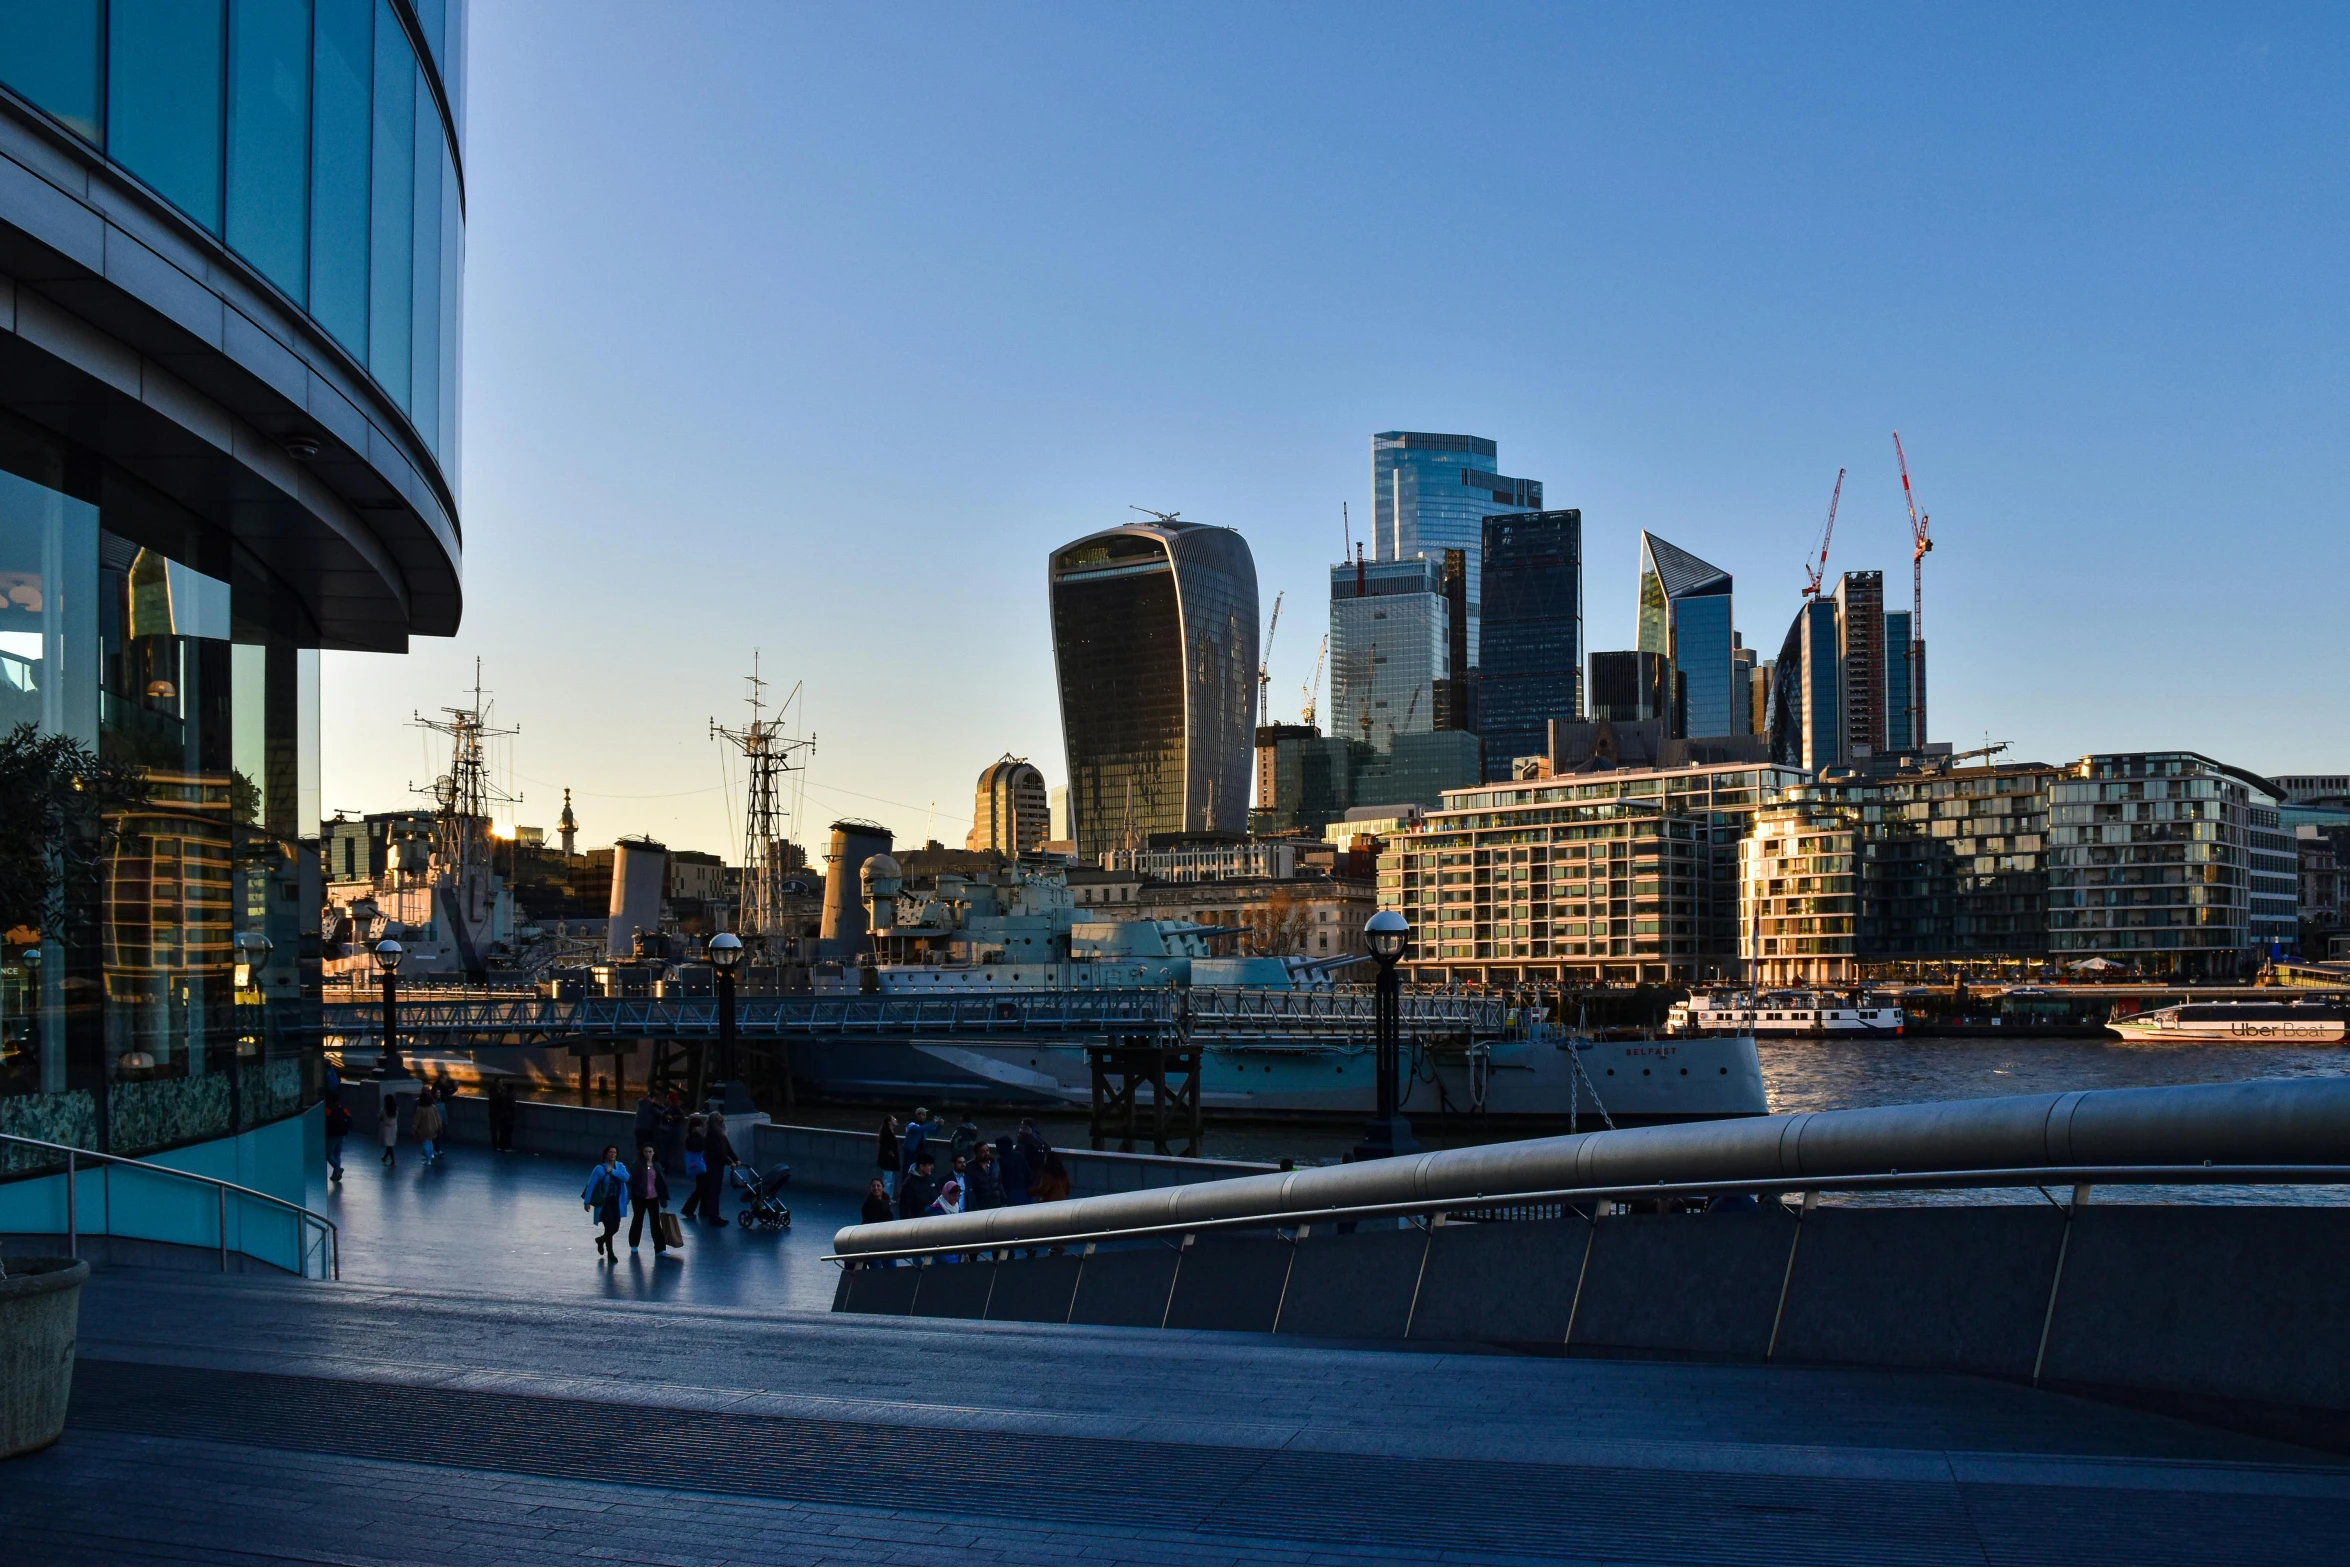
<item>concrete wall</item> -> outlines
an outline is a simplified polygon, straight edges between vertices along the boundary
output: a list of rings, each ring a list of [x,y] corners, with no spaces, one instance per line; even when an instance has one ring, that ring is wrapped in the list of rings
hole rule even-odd
[[[737,1147],[762,1171],[779,1162],[792,1165],[794,1186],[823,1191],[862,1192],[875,1174],[876,1134],[764,1122],[755,1128],[753,1147],[745,1149],[735,1128]],[[1271,1165],[1061,1148],[1076,1197],[1163,1187],[1270,1172]],[[516,1147],[524,1151],[575,1158],[585,1171],[609,1144],[626,1148],[633,1138],[634,1109],[594,1108],[540,1100],[517,1102]],[[451,1142],[487,1146],[490,1133],[485,1099],[462,1094],[448,1110]],[[375,1083],[347,1083],[344,1096],[355,1117],[354,1144],[375,1134],[377,1108]]]
[[[2089,1206],[2067,1213],[2035,1206],[1823,1207],[1801,1217],[1773,1210],[1434,1227],[1383,1225],[1293,1239],[1209,1232],[1184,1249],[1168,1241],[1006,1260],[860,1269],[845,1276],[835,1309],[1116,1325],[1215,1328],[1348,1339],[1483,1342],[1560,1351],[1933,1369],[2031,1381],[2350,1452],[2350,1337],[2342,1333],[2342,1303],[2350,1298],[2350,1208],[2156,1205]]]

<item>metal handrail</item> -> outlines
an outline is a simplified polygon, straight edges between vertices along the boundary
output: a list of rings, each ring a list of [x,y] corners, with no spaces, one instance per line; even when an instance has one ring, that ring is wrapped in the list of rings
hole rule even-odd
[[[218,1246],[222,1273],[228,1271],[227,1199],[231,1193],[293,1212],[300,1228],[301,1275],[307,1277],[310,1225],[317,1224],[325,1241],[325,1259],[329,1278],[339,1282],[339,1227],[330,1219],[289,1200],[235,1183],[126,1156],[119,1156],[1,1132],[0,1142],[49,1150],[65,1155],[68,1255],[78,1258],[78,1161],[96,1161],[104,1168],[125,1164],[147,1172],[193,1181],[216,1189]],[[111,1236],[112,1207],[109,1181],[106,1197],[107,1229],[102,1232]]]
[[[1380,1204],[1334,1206],[1220,1218],[1202,1218],[1114,1229],[889,1248],[824,1255],[823,1261],[854,1264],[910,1258],[1148,1239],[1241,1229],[1292,1229],[1381,1218],[1435,1216],[1546,1202],[1644,1200],[1684,1196],[1791,1191],[1805,1193],[1806,1205],[1821,1192],[2073,1186],[2077,1195],[2093,1185],[2143,1185],[2350,1184],[2350,1165],[2196,1166],[2052,1166],[1960,1171],[1910,1172],[1765,1181],[1658,1182],[1491,1193]]]

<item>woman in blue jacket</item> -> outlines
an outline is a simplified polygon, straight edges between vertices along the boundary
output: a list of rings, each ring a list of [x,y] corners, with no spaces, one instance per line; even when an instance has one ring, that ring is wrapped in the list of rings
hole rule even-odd
[[[606,1145],[600,1162],[592,1170],[582,1194],[583,1206],[602,1227],[596,1243],[600,1258],[617,1261],[614,1238],[627,1211],[629,1171],[619,1159],[616,1146]]]

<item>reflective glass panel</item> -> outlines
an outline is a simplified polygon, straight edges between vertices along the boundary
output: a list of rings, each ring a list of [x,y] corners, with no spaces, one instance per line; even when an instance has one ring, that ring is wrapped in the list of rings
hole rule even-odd
[[[370,306],[369,365],[377,381],[403,410],[411,408],[412,298],[417,74],[413,54],[386,1],[377,0],[374,45],[372,239],[369,287]]]
[[[311,185],[310,312],[320,325],[363,361],[367,358],[370,189],[370,93],[374,0],[316,0]]]
[[[429,93],[420,72],[415,84],[414,159],[412,403],[409,408],[416,427],[428,445],[438,450],[440,379],[439,369],[440,343],[441,178],[445,140],[437,114],[433,112]]]
[[[101,0],[0,0],[0,81],[89,141],[98,142],[103,29]]]
[[[306,263],[311,36],[310,0],[236,0],[230,15],[226,203],[226,241],[297,302],[306,300],[308,283]]]
[[[107,73],[108,155],[213,234],[220,234],[225,15],[222,0],[111,0]]]

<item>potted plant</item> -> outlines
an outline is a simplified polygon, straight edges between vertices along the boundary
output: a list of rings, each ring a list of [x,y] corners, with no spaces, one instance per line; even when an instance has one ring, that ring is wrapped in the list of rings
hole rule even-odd
[[[78,1326],[79,1297],[90,1271],[87,1263],[67,1257],[39,1257],[0,1261],[0,1459],[47,1447],[62,1434],[67,1414]]]

